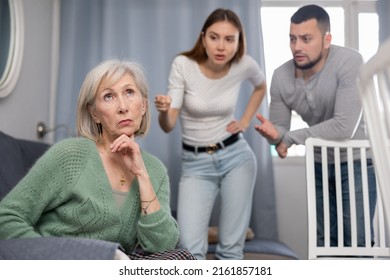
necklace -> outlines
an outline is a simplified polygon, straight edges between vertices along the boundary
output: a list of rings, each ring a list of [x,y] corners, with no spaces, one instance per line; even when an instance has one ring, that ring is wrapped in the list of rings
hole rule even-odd
[[[126,181],[123,175],[121,176],[121,180],[120,181],[122,187],[126,182]]]

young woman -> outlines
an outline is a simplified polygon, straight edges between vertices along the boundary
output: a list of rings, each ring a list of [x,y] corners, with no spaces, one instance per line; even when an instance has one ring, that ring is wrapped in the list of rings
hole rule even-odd
[[[255,156],[241,133],[247,129],[263,98],[266,90],[264,75],[253,58],[245,54],[245,39],[242,25],[237,15],[232,10],[217,9],[208,16],[193,49],[180,54],[174,59],[170,75],[167,95],[157,95],[154,103],[159,113],[159,121],[161,128],[168,133],[174,128],[179,117],[181,122],[183,146],[182,159],[182,173],[179,187],[178,208],[178,222],[180,227],[181,241],[185,247],[199,259],[205,259],[208,245],[207,235],[209,222],[215,199],[219,193],[221,197],[221,205],[219,221],[219,241],[215,255],[219,259],[242,259],[245,236],[251,213],[252,197],[257,168]],[[239,120],[233,118],[241,83],[248,79],[254,88],[244,113]]]

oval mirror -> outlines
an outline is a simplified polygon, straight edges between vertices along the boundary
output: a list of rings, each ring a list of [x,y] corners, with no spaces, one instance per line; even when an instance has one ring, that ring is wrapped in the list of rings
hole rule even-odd
[[[6,97],[11,93],[16,83],[19,76],[23,54],[24,34],[24,25],[22,0],[0,0],[0,97]]]

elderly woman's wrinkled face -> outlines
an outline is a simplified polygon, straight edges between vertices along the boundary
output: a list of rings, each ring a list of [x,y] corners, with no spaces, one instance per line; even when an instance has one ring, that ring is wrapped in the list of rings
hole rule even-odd
[[[90,112],[95,121],[101,124],[103,133],[102,137],[110,142],[111,142],[124,133],[128,136],[132,136],[139,130],[142,118],[146,111],[146,107],[140,91],[136,85],[133,78],[130,74],[125,74],[119,81],[113,84],[109,78],[104,79],[99,86],[97,92],[95,99],[95,105],[91,107]]]

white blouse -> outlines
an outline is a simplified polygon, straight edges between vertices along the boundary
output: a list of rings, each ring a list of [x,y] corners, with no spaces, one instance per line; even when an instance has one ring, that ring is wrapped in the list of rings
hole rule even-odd
[[[248,80],[254,87],[259,86],[265,79],[264,73],[254,59],[248,55],[244,55],[238,63],[233,63],[228,72],[224,77],[217,79],[211,79],[205,76],[201,71],[197,62],[182,55],[178,55],[173,62],[169,79],[168,95],[172,97],[172,108],[180,109],[180,120],[182,131],[182,138],[184,143],[196,146],[202,146],[219,142],[230,136],[226,129],[227,125],[234,119],[234,113],[240,89],[241,84],[244,80]]]

